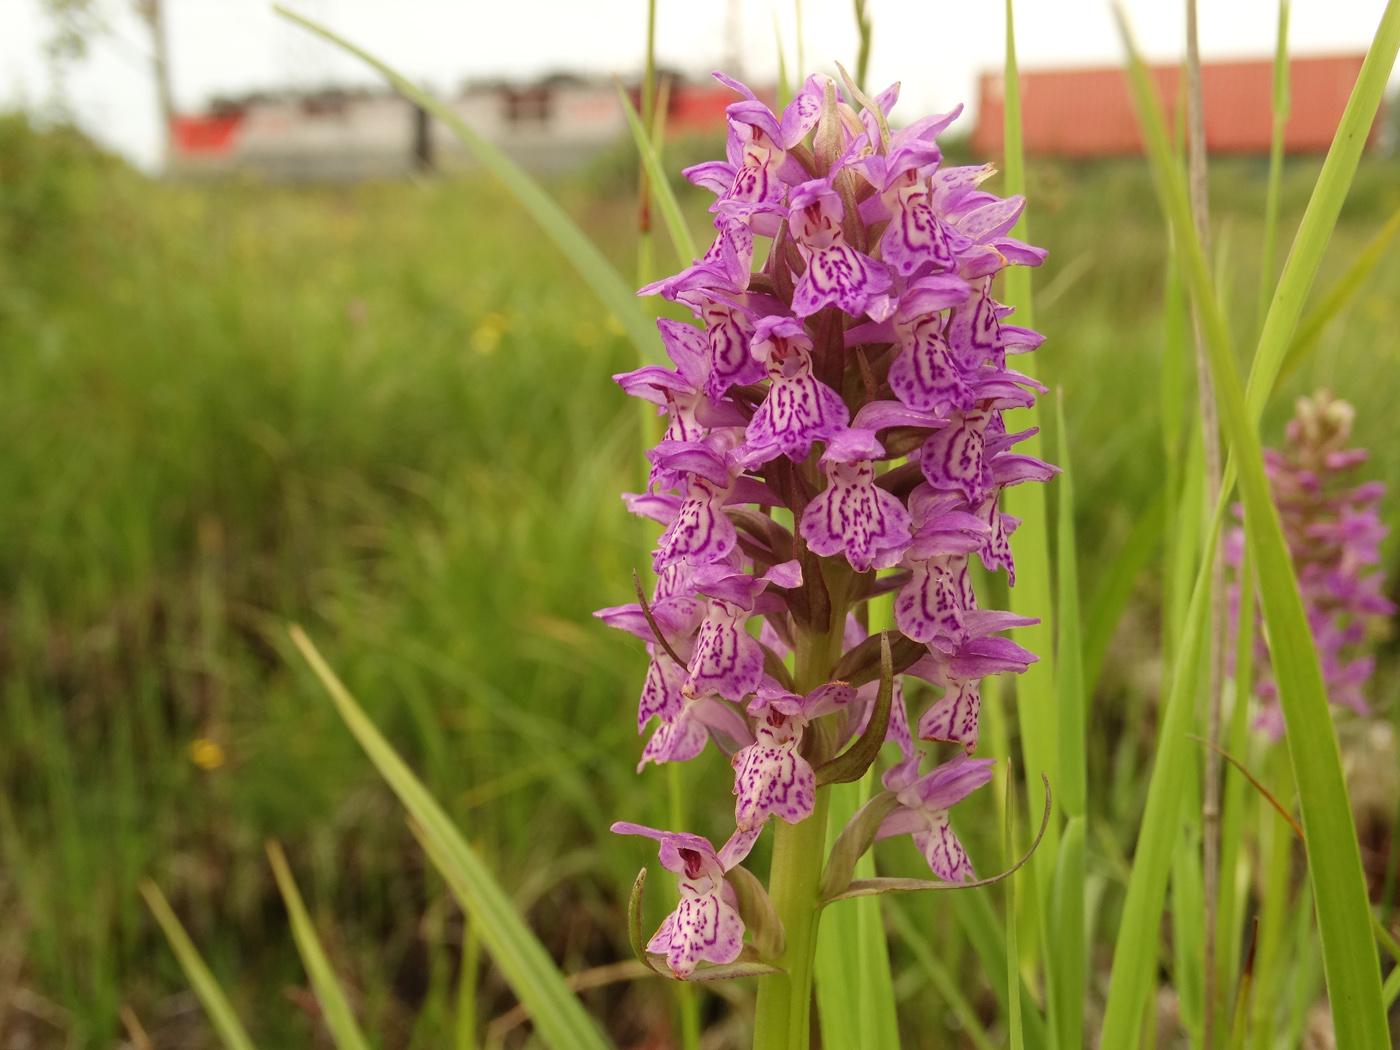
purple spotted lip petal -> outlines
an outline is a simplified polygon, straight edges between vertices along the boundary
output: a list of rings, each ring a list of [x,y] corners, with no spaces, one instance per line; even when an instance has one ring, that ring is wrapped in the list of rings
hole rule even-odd
[[[756,726],[756,743],[734,755],[736,807],[735,818],[739,830],[750,830],[760,825],[772,814],[794,825],[812,814],[815,802],[815,775],[810,765],[798,752],[805,720],[799,716],[795,718],[770,708]]]
[[[874,567],[886,568],[896,564],[910,541],[911,518],[899,499],[874,484],[876,476],[872,463],[864,461],[855,463],[832,462],[827,465],[828,487],[807,506],[800,523],[801,532],[810,549],[821,555],[828,556],[844,553],[850,565],[859,573]]]
[[[964,746],[966,753],[972,754],[977,747],[980,709],[980,692],[977,680],[961,680],[949,685],[942,696],[923,713],[918,724],[919,739],[958,743]]]
[[[711,601],[709,613],[700,628],[690,666],[690,673],[683,687],[684,693],[689,696],[718,695],[726,699],[738,701],[757,690],[762,675],[763,655],[761,644],[745,630],[744,623],[748,616],[747,611],[729,602],[718,599]]]

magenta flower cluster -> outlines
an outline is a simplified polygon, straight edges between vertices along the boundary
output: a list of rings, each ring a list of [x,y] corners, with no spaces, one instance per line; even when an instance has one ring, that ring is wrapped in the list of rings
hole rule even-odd
[[[745,86],[715,74],[743,98],[728,107],[728,158],[687,169],[689,181],[713,191],[716,238],[704,257],[679,274],[642,290],[688,307],[699,323],[657,322],[674,367],[649,366],[615,377],[627,393],[654,403],[667,419],[644,493],[625,496],[631,510],[664,526],[652,561],[657,580],[650,601],[601,610],[598,617],[645,640],[651,658],[638,707],[638,732],[650,733],[639,765],[689,760],[713,743],[734,765],[735,833],[720,851],[698,836],[618,823],[614,830],[657,838],[663,865],[680,878],[681,904],[647,945],[684,978],[701,962],[731,963],[741,951],[744,926],[725,875],[744,858],[771,815],[795,825],[813,814],[821,766],[866,728],[880,684],[880,638],[866,636],[866,601],[894,591],[893,700],[886,739],[898,744],[903,759],[883,776],[898,802],[876,837],[910,834],[937,877],[964,882],[973,870],[948,820],[948,809],[991,778],[990,761],[970,758],[977,742],[981,678],[1025,669],[1036,657],[999,633],[1032,621],[978,608],[969,576],[970,557],[1015,579],[1010,537],[1018,522],[1000,510],[1005,487],[1050,478],[1054,468],[1012,449],[1033,431],[1007,433],[1003,411],[1033,405],[1038,383],[1008,367],[1008,357],[1035,349],[1042,337],[1005,321],[1011,311],[992,299],[992,276],[1009,265],[1039,265],[1046,253],[1008,236],[1025,203],[980,190],[992,167],[945,167],[935,140],[960,111],[889,130],[898,85],[859,105],[826,76],[814,75],[778,117]],[[922,773],[898,678],[907,672],[942,690],[917,721],[917,737],[963,745],[955,759]],[[831,670],[814,689],[799,668],[815,665]]]
[[[1364,716],[1370,713],[1362,688],[1374,670],[1375,658],[1364,652],[1369,621],[1394,615],[1396,606],[1381,593],[1385,575],[1379,570],[1379,545],[1389,531],[1380,521],[1379,506],[1386,487],[1378,481],[1349,484],[1350,472],[1369,457],[1366,449],[1347,448],[1355,415],[1351,405],[1324,392],[1298,399],[1295,416],[1287,425],[1285,450],[1265,449],[1265,466],[1298,578],[1299,587],[1331,701]],[[1268,646],[1261,630],[1255,632],[1255,654],[1263,669],[1254,688],[1263,705],[1256,725],[1276,740],[1282,736],[1284,725],[1275,682],[1268,671]],[[1236,527],[1226,539],[1226,560],[1237,569],[1243,560],[1244,530]],[[1238,582],[1232,587],[1233,621],[1238,621]]]

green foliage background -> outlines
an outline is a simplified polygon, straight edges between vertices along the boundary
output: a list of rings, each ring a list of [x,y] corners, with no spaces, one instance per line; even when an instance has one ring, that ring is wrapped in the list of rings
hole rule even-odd
[[[319,187],[151,182],[64,129],[40,133],[15,115],[0,119],[0,911],[0,980],[57,1008],[53,1024],[12,1009],[0,1031],[23,1028],[41,1045],[108,1046],[120,1036],[117,1007],[128,1003],[162,1038],[194,1046],[208,1037],[135,887],[143,874],[157,878],[262,1046],[304,1045],[324,1037],[290,987],[305,985],[262,845],[269,835],[285,842],[317,927],[367,1027],[391,1047],[444,1042],[462,925],[388,794],[286,643],[285,622],[302,622],[374,718],[492,864],[566,971],[627,957],[623,897],[649,850],[605,834],[613,818],[665,823],[664,775],[633,773],[642,648],[596,624],[592,609],[629,600],[631,571],[651,537],[615,497],[641,485],[636,412],[608,378],[635,365],[632,347],[503,189],[480,177]],[[1165,238],[1145,166],[1126,162],[1032,165],[1033,239],[1052,251],[1037,281],[1038,376],[1063,390],[1075,480],[1081,592],[1087,599],[1163,482],[1158,392]],[[1105,903],[1091,917],[1096,968],[1112,939],[1122,887],[1114,851],[1131,849],[1153,742],[1160,581],[1150,572],[1139,581],[1090,709],[1090,807],[1089,868]],[[1288,389],[1330,385],[1357,407],[1356,442],[1374,450],[1365,474],[1390,484],[1385,519],[1394,522],[1400,471],[1392,405],[1400,353],[1400,253],[1393,250]],[[1264,161],[1217,161],[1212,186],[1222,294],[1243,326],[1253,314]],[[633,253],[629,163],[610,160],[551,189],[615,260]],[[1400,164],[1373,157],[1363,165],[1329,252],[1324,286],[1400,202]],[[587,993],[622,1045],[668,1027],[665,993],[647,982]],[[897,947],[896,986],[919,1047],[960,1046],[947,1007]],[[909,904],[975,1005],[991,997],[944,903]],[[729,814],[728,769],[713,756],[686,775],[696,832],[724,835]],[[1299,160],[1286,170],[1281,244],[1289,242],[1319,163]],[[1000,851],[990,796],[964,816],[975,859],[990,871]],[[1382,851],[1393,814],[1361,812],[1363,843]],[[1395,704],[1394,642],[1385,642],[1375,701]],[[506,1011],[513,999],[487,968],[482,1016]],[[742,1006],[708,999],[710,1022],[742,1024]],[[215,769],[195,764],[189,745],[207,738],[222,750]],[[1265,416],[1265,443],[1277,443],[1290,397]],[[681,194],[697,237],[705,230],[704,197]],[[916,859],[891,847],[879,860],[891,872]]]

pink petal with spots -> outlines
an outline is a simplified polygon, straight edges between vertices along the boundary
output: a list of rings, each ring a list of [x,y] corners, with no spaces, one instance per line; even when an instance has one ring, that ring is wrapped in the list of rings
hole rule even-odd
[[[917,320],[905,329],[901,353],[891,365],[888,376],[891,388],[904,404],[915,410],[945,416],[955,410],[969,410],[974,402],[973,392],[942,333],[943,322],[937,314]]]
[[[867,461],[851,464],[831,463],[826,466],[830,484],[807,506],[800,523],[800,531],[812,550],[826,557],[844,552],[850,565],[859,573],[874,567],[886,568],[896,564],[910,541],[911,519],[900,500],[892,494],[876,486],[873,466]]]
[[[835,243],[827,247],[811,250],[807,267],[794,290],[792,305],[793,312],[800,317],[807,317],[831,304],[856,317],[864,315],[871,298],[889,290],[893,281],[884,266],[845,243]]]
[[[980,699],[978,680],[958,681],[946,688],[943,696],[925,711],[919,722],[918,731],[920,739],[961,743],[969,755],[975,750],[978,738]]]
[[[759,456],[767,456],[756,461],[764,462],[781,454],[795,460],[805,459],[815,441],[829,439],[849,423],[849,411],[839,395],[804,370],[792,378],[774,378],[767,397],[750,422],[745,433],[748,462]]]
[[[716,599],[710,603],[710,611],[701,627],[690,663],[690,674],[682,690],[687,696],[698,697],[717,694],[727,699],[737,701],[756,691],[762,678],[763,652],[760,643],[743,628],[748,612],[728,602]]]
[[[980,410],[966,413],[955,413],[948,425],[930,435],[921,448],[921,465],[924,476],[933,489],[960,492],[969,505],[978,505],[986,498],[993,482],[985,462],[983,444],[990,416],[989,412]]]
[[[949,555],[914,563],[912,579],[897,595],[894,604],[896,622],[904,636],[926,644],[941,640],[945,645],[955,644],[964,637],[963,614],[966,609],[975,607],[967,574],[965,556]]]
[[[733,524],[721,509],[726,493],[700,478],[692,478],[689,494],[681,506],[674,521],[661,536],[653,565],[657,573],[677,562],[698,566],[720,562],[737,546],[738,536]]]

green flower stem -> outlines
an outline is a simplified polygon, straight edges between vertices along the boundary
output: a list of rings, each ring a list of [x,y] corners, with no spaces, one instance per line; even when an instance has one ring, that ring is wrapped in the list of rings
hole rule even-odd
[[[753,1050],[806,1050],[810,1043],[810,1020],[813,969],[819,911],[819,887],[825,852],[830,786],[818,787],[813,815],[796,825],[774,820],[774,844],[767,890],[787,935],[785,952],[777,963],[786,973],[761,977],[756,1006]],[[826,632],[799,631],[796,643],[794,679],[797,693],[804,695],[830,680],[831,671],[840,657],[851,576],[842,564],[823,558],[823,578],[831,603],[831,619]]]
[[[794,826],[775,820],[775,834],[768,890],[786,934],[786,951],[777,964],[788,972],[761,978],[756,1007],[754,1050],[806,1050],[810,1042],[810,1009],[813,963],[818,917],[818,892],[824,853],[830,786],[817,788],[814,815]]]

